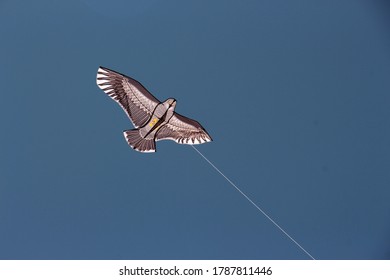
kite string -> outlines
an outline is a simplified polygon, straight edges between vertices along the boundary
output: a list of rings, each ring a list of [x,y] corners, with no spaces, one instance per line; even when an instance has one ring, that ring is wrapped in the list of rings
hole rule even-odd
[[[307,251],[278,224],[263,210],[254,202],[238,187],[225,175],[209,160],[194,146],[192,145],[190,146],[202,157],[221,175],[241,194],[255,207],[270,221],[281,231],[294,243],[305,253],[313,260],[315,260],[315,258]]]

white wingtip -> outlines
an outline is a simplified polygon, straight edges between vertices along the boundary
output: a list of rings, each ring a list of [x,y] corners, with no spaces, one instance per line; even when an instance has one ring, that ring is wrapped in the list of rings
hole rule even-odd
[[[101,67],[99,67],[98,72],[107,73],[109,72],[105,70]]]
[[[105,90],[112,85],[109,84],[105,84],[109,81],[108,77],[109,76],[105,74],[108,73],[108,72],[100,67],[99,68],[97,73],[96,82],[98,86],[98,87],[107,93],[109,92]]]

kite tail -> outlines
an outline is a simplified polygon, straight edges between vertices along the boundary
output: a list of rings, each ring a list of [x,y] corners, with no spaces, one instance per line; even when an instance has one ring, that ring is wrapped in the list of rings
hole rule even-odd
[[[146,139],[142,137],[141,137],[140,133],[138,129],[134,129],[132,130],[127,130],[123,132],[126,140],[131,147],[136,150],[140,152],[154,152],[156,151],[154,139]]]

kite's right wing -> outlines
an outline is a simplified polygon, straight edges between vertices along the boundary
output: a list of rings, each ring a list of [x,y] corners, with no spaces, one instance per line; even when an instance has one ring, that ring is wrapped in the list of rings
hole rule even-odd
[[[99,67],[97,74],[97,85],[123,108],[136,128],[140,127],[146,124],[151,117],[155,108],[160,102],[160,101],[153,96],[150,92],[137,81],[124,75],[103,67]]]
[[[200,144],[212,141],[211,137],[209,135],[203,127],[196,121],[183,116],[175,112],[167,124],[163,125],[158,131],[156,135],[156,141],[161,140],[168,139],[173,140],[180,144]]]

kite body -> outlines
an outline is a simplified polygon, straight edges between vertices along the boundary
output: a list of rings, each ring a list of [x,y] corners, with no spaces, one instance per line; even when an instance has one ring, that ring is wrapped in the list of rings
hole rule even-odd
[[[155,152],[156,148],[155,141],[164,140],[173,140],[180,144],[200,144],[212,141],[212,139],[203,127],[196,121],[183,116],[175,112],[176,99],[170,98],[163,102],[159,101],[136,80],[114,71],[103,67],[99,67],[97,75],[97,85],[123,108],[132,122],[136,129],[123,131],[125,138],[129,145],[134,149],[141,152]]]

